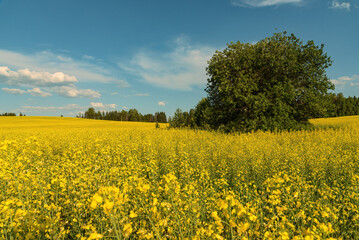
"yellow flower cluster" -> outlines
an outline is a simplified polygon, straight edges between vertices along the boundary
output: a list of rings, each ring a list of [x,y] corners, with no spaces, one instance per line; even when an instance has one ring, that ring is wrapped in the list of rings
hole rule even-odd
[[[359,239],[359,117],[312,120],[318,129],[278,133],[262,132],[227,135],[214,132],[168,129],[163,125],[158,130],[153,123],[134,123],[65,118],[23,117],[1,117],[0,125],[0,239],[233,239]]]

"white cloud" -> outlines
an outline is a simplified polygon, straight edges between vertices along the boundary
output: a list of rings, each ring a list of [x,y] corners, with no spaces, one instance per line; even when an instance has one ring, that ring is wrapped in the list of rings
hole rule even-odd
[[[264,7],[277,5],[286,4],[298,4],[303,2],[303,0],[231,0],[231,4],[235,6],[246,7]]]
[[[129,65],[121,64],[118,65],[124,70],[135,75],[139,75],[142,79],[151,84],[170,89],[191,90],[193,86],[204,85],[207,79],[206,72],[207,61],[211,58],[215,51],[214,48],[203,46],[190,46],[184,37],[179,37],[174,41],[172,50],[166,53],[161,54],[151,53],[143,51],[136,54]]]
[[[149,93],[138,93],[136,94],[134,95],[136,96],[150,96]]]
[[[28,69],[21,69],[17,71],[11,71],[8,67],[4,66],[0,68],[0,82],[3,82],[9,85],[32,86],[48,86],[61,85],[65,85],[77,82],[76,77],[67,75],[62,72],[56,72],[52,74],[48,72],[31,71]]]
[[[83,55],[82,58],[86,60],[95,60],[96,58],[92,56],[87,55]]]
[[[32,90],[28,90],[29,93],[33,96],[47,97],[52,95],[51,93],[45,92],[38,88],[33,88]]]
[[[99,108],[104,107],[103,103],[98,103],[92,102],[90,103],[91,107],[101,107]]]
[[[359,81],[359,75],[353,75],[351,76],[342,76],[335,79],[330,79],[331,82],[335,85],[344,85],[349,84],[350,86],[354,86],[359,84],[354,82],[357,81]]]
[[[128,95],[123,96],[125,97],[143,97],[150,96],[150,94],[148,93],[136,93],[138,94]]]
[[[337,86],[338,85],[345,85],[346,83],[347,82],[336,80],[338,79],[330,79],[330,80],[333,84]]]
[[[332,4],[330,8],[337,9],[341,9],[345,10],[350,11],[351,4],[349,2],[345,2],[339,3],[339,2],[335,0],[331,2],[333,3]]]
[[[113,92],[109,95],[113,96],[118,94],[118,92]]]
[[[18,94],[20,95],[26,93],[28,92],[20,89],[19,89],[1,88],[3,89],[2,90],[8,93],[13,94]]]
[[[62,96],[75,98],[76,97],[98,98],[102,95],[96,91],[89,89],[84,89],[78,90],[74,84],[78,81],[76,77],[68,75],[62,72],[57,72],[53,73],[38,71],[32,71],[28,69],[22,69],[15,71],[12,70],[8,67],[4,66],[0,68],[0,82],[12,86],[18,86],[33,87],[33,89],[26,91],[34,96],[38,96],[45,97],[53,95],[48,92],[55,92]],[[10,88],[6,88],[7,90],[2,89],[10,93],[17,94],[21,94],[25,92],[23,92],[16,90],[10,90]],[[43,87],[47,92],[42,91],[39,87]]]
[[[118,106],[115,104],[107,104],[106,106],[109,108],[116,108]]]
[[[81,106],[77,104],[70,104],[63,106],[23,106],[19,109],[22,111],[30,113],[33,112],[41,112],[46,111],[44,112],[63,111],[72,111],[76,110],[76,112],[81,113],[85,113],[85,109],[86,110],[90,107],[95,107],[92,105],[98,106],[102,106],[101,109],[111,109],[116,108],[116,104],[107,104],[97,103],[91,102],[89,106]],[[72,113],[67,113],[70,114]]]
[[[27,110],[44,111],[49,111],[66,110],[82,109],[86,108],[78,105],[79,104],[67,104],[69,105],[59,107],[53,106],[46,106],[48,107],[40,106],[26,106],[20,107],[23,109]]]
[[[127,82],[114,76],[115,69],[103,64],[104,63],[90,56],[85,55],[81,60],[74,59],[68,56],[56,54],[50,51],[44,51],[31,54],[27,54],[6,50],[0,49],[0,65],[7,66],[16,69],[30,69],[36,72],[46,72],[53,73],[60,72],[65,73],[69,76],[76,76],[76,79],[80,82],[100,82],[113,83],[122,86],[128,86]]]
[[[355,75],[353,77],[345,76],[339,77],[338,80],[341,81],[351,81],[355,79],[354,77]]]
[[[102,95],[98,92],[90,89],[82,89],[78,90],[75,86],[71,84],[70,86],[62,86],[50,87],[52,88],[47,87],[45,88],[48,92],[46,92],[36,87],[32,89],[29,89],[26,91],[20,89],[10,88],[2,88],[2,90],[8,93],[13,94],[22,94],[29,93],[33,96],[47,97],[52,95],[50,92],[54,92],[61,96],[73,98],[79,98],[83,97],[90,98],[100,98],[101,96]]]
[[[160,106],[165,106],[166,104],[166,102],[164,101],[159,101],[158,104]]]
[[[128,108],[129,107],[123,106],[122,109],[127,110]]]
[[[61,96],[73,98],[83,97],[90,98],[100,98],[101,96],[102,95],[98,92],[90,89],[78,89],[73,85],[69,85],[71,86],[66,86],[56,87],[52,88],[52,91],[57,93]]]
[[[104,104],[100,102],[91,102],[90,105],[91,107],[98,108],[108,109],[109,108],[116,108],[117,105],[115,104]]]

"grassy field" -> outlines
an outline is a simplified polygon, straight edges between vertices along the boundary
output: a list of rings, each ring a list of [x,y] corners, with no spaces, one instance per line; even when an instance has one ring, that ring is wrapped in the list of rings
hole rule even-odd
[[[0,239],[284,239],[359,239],[359,117],[348,117],[312,120],[318,130],[275,133],[264,132],[236,135],[226,135],[214,132],[168,129],[163,125],[157,130],[154,123],[117,122],[53,117],[0,117]]]

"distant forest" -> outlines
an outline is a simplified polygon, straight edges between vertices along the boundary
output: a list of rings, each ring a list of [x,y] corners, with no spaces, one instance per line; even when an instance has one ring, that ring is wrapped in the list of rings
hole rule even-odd
[[[338,93],[340,94],[331,94],[330,96],[332,104],[333,103],[332,107],[329,112],[329,116],[327,117],[337,117],[344,116],[359,115],[359,97],[353,96],[355,97],[349,97],[345,98],[342,93]]]
[[[1,113],[0,116],[17,116],[16,113],[7,112],[5,113]],[[19,116],[25,116],[25,114],[22,114],[20,111]]]
[[[150,122],[167,123],[167,117],[165,113],[166,112],[157,112],[154,114],[144,114],[139,113],[137,109],[131,109],[128,111],[123,110],[121,111],[97,111],[96,112],[94,108],[90,108],[84,113],[77,116],[78,118],[95,119],[103,120],[122,121],[131,121],[146,122]]]

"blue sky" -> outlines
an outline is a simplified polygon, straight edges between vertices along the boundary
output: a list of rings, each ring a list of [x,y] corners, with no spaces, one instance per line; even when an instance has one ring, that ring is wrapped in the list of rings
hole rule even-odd
[[[101,110],[118,110],[136,108],[143,114],[164,111],[171,116],[177,108],[188,110],[196,105],[201,98],[206,96],[205,90],[207,78],[205,69],[208,61],[216,50],[223,50],[229,42],[236,41],[253,43],[271,35],[275,32],[286,31],[295,35],[305,41],[312,40],[318,45],[325,44],[325,50],[335,63],[327,70],[327,74],[336,86],[335,92],[343,92],[345,96],[358,96],[359,84],[359,2],[355,0],[186,0],[179,1],[171,0],[104,0],[0,0],[0,112],[20,112],[34,116],[72,116],[91,107]]]

